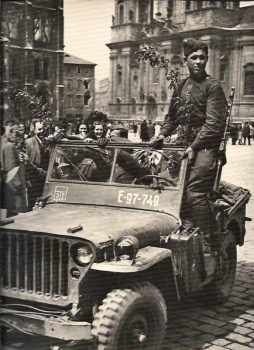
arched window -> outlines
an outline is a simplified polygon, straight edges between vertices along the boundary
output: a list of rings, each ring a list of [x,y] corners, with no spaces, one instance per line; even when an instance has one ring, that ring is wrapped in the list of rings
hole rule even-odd
[[[221,81],[225,81],[226,79],[226,72],[228,65],[228,56],[227,54],[220,56],[220,65],[219,74],[219,78]]]
[[[117,67],[117,84],[120,85],[122,84],[122,66],[118,64]]]
[[[160,68],[158,67],[153,67],[152,74],[152,83],[159,83],[160,81]]]
[[[120,4],[119,9],[119,24],[123,24],[124,22],[124,5],[122,4]]]
[[[244,95],[254,95],[254,63],[249,63],[244,66]]]
[[[131,10],[129,12],[129,22],[134,22],[134,12],[135,11]]]

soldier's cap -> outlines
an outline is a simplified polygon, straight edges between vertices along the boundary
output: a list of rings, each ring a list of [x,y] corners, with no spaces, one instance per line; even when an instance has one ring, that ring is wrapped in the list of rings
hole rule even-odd
[[[208,45],[203,41],[192,38],[188,39],[184,39],[183,44],[183,49],[185,58],[187,58],[191,53],[201,49],[202,50],[204,51],[207,56],[208,54]]]

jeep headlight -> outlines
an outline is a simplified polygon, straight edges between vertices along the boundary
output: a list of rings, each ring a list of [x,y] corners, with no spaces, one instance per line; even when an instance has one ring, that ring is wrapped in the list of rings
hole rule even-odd
[[[137,238],[133,236],[122,236],[116,243],[115,250],[117,259],[122,260],[134,260],[138,251],[139,247],[139,242]]]
[[[79,243],[81,244],[77,244],[72,247],[72,257],[76,264],[80,266],[84,266],[90,264],[95,254],[94,251],[93,247],[89,244],[85,244]]]

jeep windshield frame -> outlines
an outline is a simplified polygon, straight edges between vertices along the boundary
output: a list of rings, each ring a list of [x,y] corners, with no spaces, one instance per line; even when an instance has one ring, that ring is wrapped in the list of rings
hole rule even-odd
[[[187,167],[187,160],[183,158],[185,148],[177,146],[165,144],[162,150],[153,150],[149,144],[139,143],[110,143],[103,147],[82,141],[61,141],[54,149],[51,155],[50,163],[45,186],[44,196],[53,193],[48,202],[60,202],[93,205],[114,206],[124,208],[141,209],[171,213],[179,218]]]

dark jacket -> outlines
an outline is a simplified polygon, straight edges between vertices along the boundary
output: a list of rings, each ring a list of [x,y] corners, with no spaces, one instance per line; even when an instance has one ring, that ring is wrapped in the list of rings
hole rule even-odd
[[[182,91],[185,84],[191,84],[190,95],[190,102],[192,106],[190,117],[189,125],[193,132],[189,144],[194,150],[217,147],[220,143],[225,127],[227,102],[222,88],[219,82],[215,79],[207,75],[205,75],[201,81],[195,81],[189,77],[179,83],[178,89],[175,89],[171,101],[168,114],[166,116],[161,132],[164,136],[168,136],[182,123],[181,112],[179,114],[179,106],[177,103],[182,95]]]

